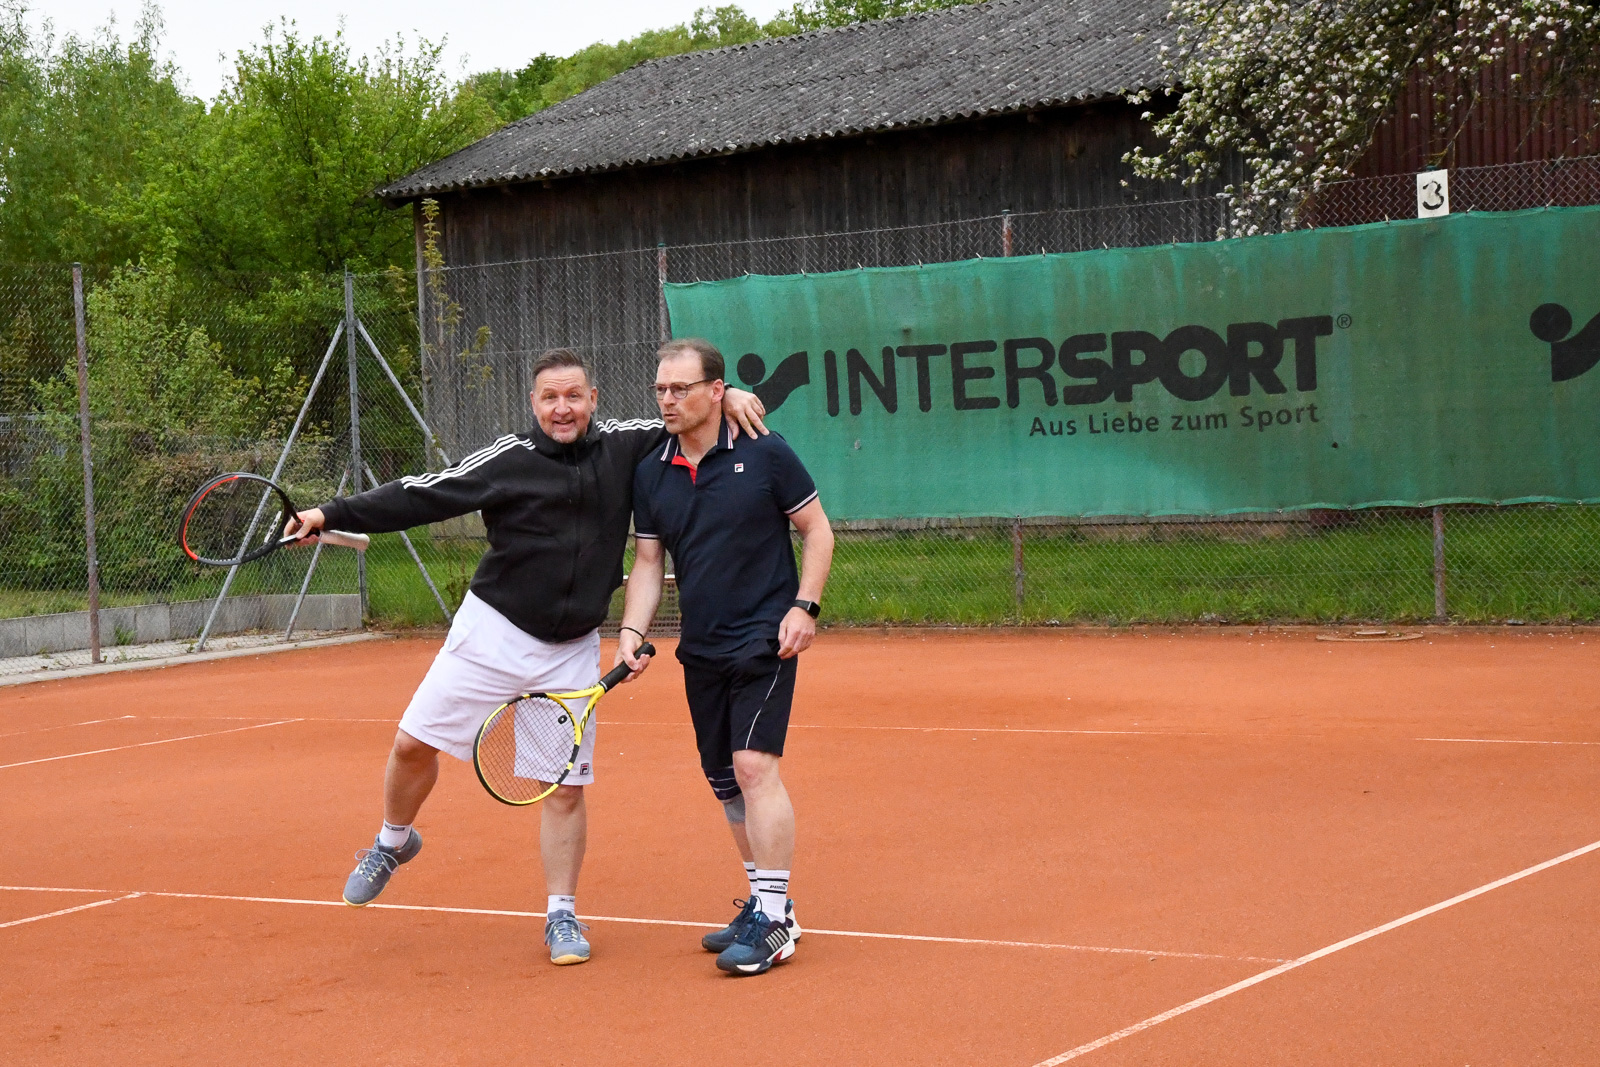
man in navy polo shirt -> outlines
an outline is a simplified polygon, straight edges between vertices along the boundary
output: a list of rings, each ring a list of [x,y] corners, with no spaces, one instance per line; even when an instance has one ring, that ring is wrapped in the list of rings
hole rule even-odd
[[[635,656],[660,600],[666,552],[674,561],[682,620],[678,650],[703,770],[724,810],[745,867],[751,891],[731,925],[702,939],[722,970],[737,975],[759,974],[792,955],[800,933],[787,892],[794,847],[794,812],[779,772],[800,654],[811,644],[835,541],[815,486],[796,454],[779,435],[735,438],[720,414],[725,361],[715,347],[700,338],[669,341],[660,349],[655,391],[670,440],[637,467],[634,490],[635,562],[627,589],[618,657],[639,672],[649,661]],[[802,568],[797,572],[789,532],[791,522],[803,539]]]

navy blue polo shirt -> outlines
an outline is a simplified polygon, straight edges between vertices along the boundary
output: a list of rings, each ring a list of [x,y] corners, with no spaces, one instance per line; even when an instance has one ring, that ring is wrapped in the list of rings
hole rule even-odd
[[[704,656],[734,656],[757,642],[776,641],[779,624],[798,594],[798,574],[790,536],[790,516],[818,497],[816,486],[793,449],[778,434],[734,439],[725,420],[716,445],[693,468],[683,456],[675,436],[636,467],[634,488],[634,521],[636,537],[660,539],[672,557],[682,618],[679,651]]]

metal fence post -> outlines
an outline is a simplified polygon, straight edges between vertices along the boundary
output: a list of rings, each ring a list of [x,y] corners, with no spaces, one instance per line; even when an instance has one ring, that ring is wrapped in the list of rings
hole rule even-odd
[[[1023,525],[1019,516],[1012,523],[1014,599],[1019,621],[1023,619],[1023,611],[1025,596],[1026,576],[1024,554]]]
[[[96,529],[88,388],[86,317],[81,263],[73,263],[73,294],[75,317],[80,440],[83,472],[87,575],[88,613],[89,618],[91,661],[97,665],[102,662],[99,610],[100,606],[100,592],[96,543]]]
[[[1026,578],[1023,531],[1020,515],[1013,520],[1012,529],[1013,571],[1014,600],[1019,622],[1024,618],[1024,610]],[[1002,255],[1009,258],[1013,255],[1014,247],[1012,216],[1009,208],[1001,212],[1001,233]]]
[[[667,250],[665,242],[659,242],[657,259],[658,273],[658,339],[663,342],[671,339],[669,313],[665,297],[665,286],[667,279]]]
[[[1433,561],[1434,611],[1436,622],[1448,622],[1446,587],[1445,536],[1444,529],[1444,508],[1440,505],[1435,505],[1432,510],[1433,534]]]
[[[358,370],[358,352],[357,327],[354,310],[352,273],[348,269],[344,272],[345,332],[347,347],[351,444],[350,468],[352,484],[360,491],[364,467],[361,454]],[[367,618],[369,605],[367,576],[364,553],[357,553],[357,567],[359,602],[363,622]]]

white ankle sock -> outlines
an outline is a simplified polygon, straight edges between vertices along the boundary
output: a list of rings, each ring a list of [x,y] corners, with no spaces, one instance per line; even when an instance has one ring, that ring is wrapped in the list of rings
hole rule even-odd
[[[756,865],[752,862],[745,862],[743,865],[749,885],[749,892],[751,896],[756,896],[758,889],[756,882]]]
[[[785,919],[790,874],[790,870],[756,870],[755,875],[755,885],[762,911],[768,920],[781,920]]]
[[[412,824],[399,825],[391,824],[385,820],[378,836],[378,844],[387,849],[398,849],[408,841],[412,828]]]
[[[576,913],[575,895],[548,895],[547,900],[547,916],[558,911],[570,911],[575,917]]]

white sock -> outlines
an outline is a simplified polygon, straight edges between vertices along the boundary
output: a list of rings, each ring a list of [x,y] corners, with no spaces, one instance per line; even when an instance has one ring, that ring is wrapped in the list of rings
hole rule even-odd
[[[575,895],[548,895],[547,900],[547,916],[559,911],[570,911],[575,917],[576,913]]]
[[[753,862],[745,862],[743,865],[749,885],[749,892],[752,897],[756,896],[758,892],[756,871],[757,869]]]
[[[790,870],[756,870],[755,875],[755,885],[761,909],[769,921],[775,919],[781,921],[785,918],[790,874]]]
[[[399,848],[409,840],[413,824],[398,825],[392,824],[384,820],[378,838],[378,844],[385,848],[393,850]]]

